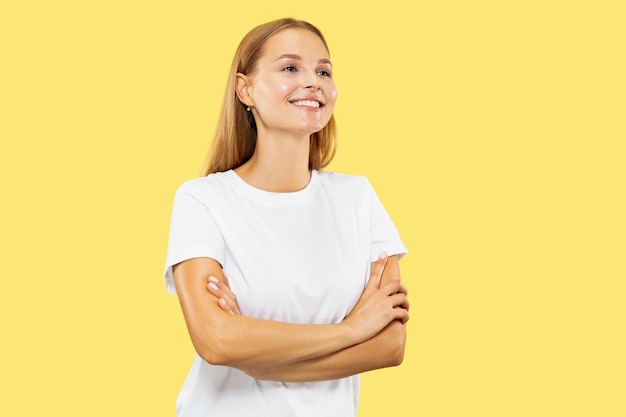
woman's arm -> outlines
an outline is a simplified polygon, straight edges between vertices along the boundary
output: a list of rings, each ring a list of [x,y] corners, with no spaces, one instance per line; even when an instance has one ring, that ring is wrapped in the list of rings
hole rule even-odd
[[[321,357],[277,366],[247,369],[247,373],[257,379],[281,381],[286,382],[298,382],[324,380],[341,378],[371,370],[398,365],[403,361],[406,338],[406,326],[401,320],[394,320],[374,337],[364,342]],[[238,314],[238,308],[234,296],[227,286],[219,284],[219,291],[214,287],[208,289],[216,296],[221,296],[220,301],[223,308],[234,314]],[[397,256],[391,256],[388,260],[380,282],[382,287],[400,279],[400,274]],[[372,270],[376,269],[376,263],[372,263]],[[408,303],[404,306],[408,311]]]
[[[285,382],[307,382],[342,378],[377,369],[400,365],[403,359],[406,336],[405,325],[398,321],[394,321],[370,340],[323,357],[272,367],[268,367],[245,370],[249,375],[257,379]]]
[[[369,296],[361,299],[355,308],[356,312],[341,323],[332,325],[307,324],[293,324],[253,318],[229,313],[220,308],[213,295],[206,290],[211,275],[221,281],[225,281],[220,263],[210,258],[195,258],[177,264],[174,268],[174,281],[183,313],[193,345],[200,356],[210,363],[235,367],[242,369],[251,369],[282,365],[325,356],[370,339],[393,321],[409,319],[405,308],[394,308],[407,304],[400,281],[393,282],[380,288],[379,284],[385,268],[386,257],[375,263],[370,280],[374,283],[365,289]]]

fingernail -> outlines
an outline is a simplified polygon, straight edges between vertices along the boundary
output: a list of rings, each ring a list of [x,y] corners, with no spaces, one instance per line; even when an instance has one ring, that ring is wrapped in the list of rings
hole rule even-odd
[[[218,283],[219,281],[216,277],[212,276],[211,276],[207,279],[209,279],[209,281],[214,283]]]
[[[216,284],[212,282],[211,281],[208,285],[208,287],[214,290],[218,290],[218,288]]]
[[[388,257],[387,253],[384,251],[380,253],[379,258],[380,259],[384,259]]]

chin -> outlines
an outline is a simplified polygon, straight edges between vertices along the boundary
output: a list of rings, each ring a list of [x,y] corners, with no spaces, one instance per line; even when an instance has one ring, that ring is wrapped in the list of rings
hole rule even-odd
[[[306,127],[303,129],[307,131],[309,135],[320,131],[328,124],[319,124],[318,122],[318,124],[306,126]]]

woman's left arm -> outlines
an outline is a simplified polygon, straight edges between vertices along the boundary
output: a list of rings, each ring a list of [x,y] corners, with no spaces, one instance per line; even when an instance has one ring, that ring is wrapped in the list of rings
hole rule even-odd
[[[263,380],[271,380],[285,382],[301,382],[337,379],[376,369],[395,366],[403,362],[406,339],[406,325],[396,319],[375,336],[367,341],[325,356],[279,366],[250,369],[245,371],[252,377]],[[234,314],[239,314],[234,299],[228,288],[221,285],[219,290],[209,289],[218,299],[221,307],[230,311]],[[389,256],[380,284],[381,287],[395,280],[400,280],[400,272],[397,256]]]
[[[246,370],[249,375],[257,379],[287,382],[308,382],[344,378],[367,371],[399,365],[403,360],[406,335],[405,325],[395,320],[373,338],[365,342],[327,356],[280,366]]]

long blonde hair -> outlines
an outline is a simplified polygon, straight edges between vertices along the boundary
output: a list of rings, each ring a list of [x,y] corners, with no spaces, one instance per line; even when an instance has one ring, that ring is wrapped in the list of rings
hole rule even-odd
[[[256,126],[252,113],[247,111],[244,104],[240,102],[236,95],[236,79],[237,73],[248,74],[254,70],[264,45],[269,38],[280,31],[291,28],[299,28],[308,30],[318,36],[328,51],[327,44],[321,32],[314,26],[307,22],[289,18],[285,18],[263,24],[254,28],[243,38],[236,51],[230,70],[221,111],[212,145],[201,172],[203,176],[217,172],[221,172],[236,168],[248,161],[254,152],[256,146],[257,134]],[[330,163],[336,151],[336,125],[333,115],[323,129],[311,135],[310,140],[309,169],[321,169]]]

